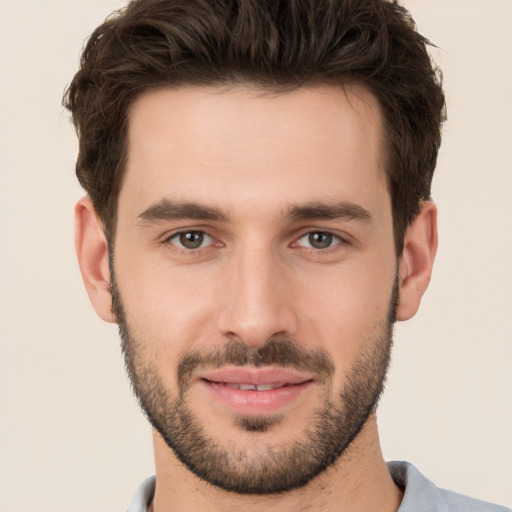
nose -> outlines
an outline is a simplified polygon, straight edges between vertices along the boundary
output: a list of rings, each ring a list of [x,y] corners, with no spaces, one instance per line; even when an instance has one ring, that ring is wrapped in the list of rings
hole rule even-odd
[[[220,297],[222,297],[218,319],[218,326],[221,334],[231,340],[240,341],[249,346],[256,348],[263,345],[269,340],[276,337],[283,338],[295,336],[297,326],[297,317],[295,311],[293,282],[286,266],[272,250],[261,247],[241,249],[231,257],[224,274],[225,279]]]

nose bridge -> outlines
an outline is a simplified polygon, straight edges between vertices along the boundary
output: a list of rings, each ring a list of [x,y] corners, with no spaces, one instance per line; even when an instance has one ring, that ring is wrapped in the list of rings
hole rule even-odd
[[[252,241],[244,244],[237,248],[231,257],[230,268],[227,279],[225,299],[220,317],[220,329],[225,336],[235,337],[246,344],[252,346],[261,346],[272,336],[292,336],[296,328],[296,320],[292,305],[290,285],[287,281],[286,272],[277,252],[272,247],[261,242]]]

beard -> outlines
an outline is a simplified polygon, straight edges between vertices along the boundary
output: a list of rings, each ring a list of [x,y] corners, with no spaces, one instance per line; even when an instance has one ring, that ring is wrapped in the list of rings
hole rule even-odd
[[[208,352],[192,351],[180,358],[177,369],[178,390],[173,394],[158,375],[156,362],[149,357],[146,340],[135,337],[128,323],[113,271],[111,266],[111,283],[112,307],[119,327],[125,364],[134,392],[145,415],[181,463],[201,479],[224,490],[241,494],[269,494],[285,492],[304,486],[336,462],[348,449],[376,408],[383,390],[390,359],[393,328],[398,300],[398,285],[396,280],[393,288],[387,318],[377,324],[371,336],[363,340],[360,346],[365,347],[345,377],[344,385],[336,392],[332,393],[332,379],[335,367],[331,357],[323,350],[309,349],[290,339],[272,338],[259,348],[249,347],[239,341],[229,341],[225,345]],[[312,372],[316,382],[322,384],[322,397],[312,415],[312,419],[300,436],[281,445],[268,445],[261,449],[237,447],[227,439],[218,440],[206,432],[207,418],[196,415],[189,404],[189,391],[194,371],[199,368],[220,368],[227,365],[244,366],[271,366]],[[239,416],[233,424],[248,435],[260,436],[282,421],[282,415]]]

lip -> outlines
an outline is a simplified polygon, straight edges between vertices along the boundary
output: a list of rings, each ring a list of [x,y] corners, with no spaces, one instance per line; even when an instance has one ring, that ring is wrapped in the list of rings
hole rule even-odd
[[[197,379],[199,383],[208,391],[210,396],[236,413],[244,415],[259,415],[277,413],[296,402],[315,383],[311,375],[291,370],[279,368],[234,368],[234,367],[200,373]],[[232,387],[237,384],[244,385],[262,386],[275,385],[280,386],[273,389],[261,390],[243,390]]]

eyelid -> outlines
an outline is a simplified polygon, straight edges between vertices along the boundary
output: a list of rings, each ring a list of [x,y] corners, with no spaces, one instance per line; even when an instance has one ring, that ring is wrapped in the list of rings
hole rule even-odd
[[[190,253],[197,252],[212,246],[224,246],[224,243],[220,242],[216,236],[210,233],[210,230],[202,226],[195,226],[191,227],[181,227],[166,233],[159,237],[158,243],[164,245],[172,245],[175,249]],[[327,252],[330,250],[335,250],[340,246],[352,245],[353,241],[352,236],[346,233],[339,233],[336,229],[322,228],[313,228],[309,227],[298,230],[294,236],[289,247],[300,247],[310,251],[321,252]],[[182,234],[191,232],[202,233],[204,237],[208,240],[208,243],[197,248],[193,249],[182,246],[174,241]],[[319,233],[331,235],[334,239],[332,245],[326,248],[321,249],[305,245],[300,243],[301,239],[315,233]]]
[[[345,241],[339,236],[331,232],[322,230],[313,230],[303,234],[297,239],[297,243],[300,247],[304,247],[311,250],[326,251],[332,249],[341,244]],[[312,247],[308,240],[307,244],[300,243],[303,239],[307,240],[312,234],[317,234],[328,235],[332,237],[332,244],[327,247],[323,248]]]
[[[353,242],[352,236],[346,233],[341,233],[335,229],[323,228],[306,228],[300,230],[294,237],[291,246],[302,247],[309,250],[325,252],[335,248],[341,245],[351,245]],[[318,233],[331,235],[335,239],[335,243],[327,248],[323,249],[318,249],[304,245],[298,243],[300,240],[314,233]]]
[[[201,250],[211,246],[215,244],[216,239],[203,228],[181,228],[177,230],[170,233],[166,233],[161,239],[160,243],[164,244],[168,244],[172,245],[176,249],[181,251],[192,252],[197,252]],[[186,233],[201,233],[208,242],[206,245],[203,244],[199,247],[193,249],[182,246],[180,243],[176,243],[176,240],[179,240],[179,236]]]

